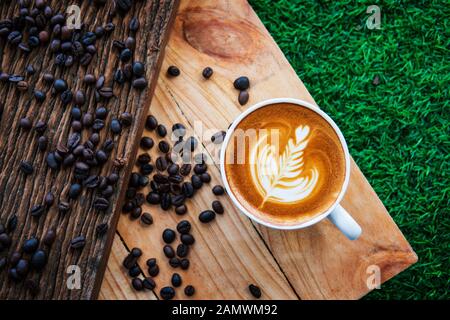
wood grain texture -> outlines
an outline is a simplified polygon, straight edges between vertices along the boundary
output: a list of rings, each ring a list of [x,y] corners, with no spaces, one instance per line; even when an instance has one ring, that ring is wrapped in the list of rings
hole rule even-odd
[[[190,254],[192,265],[188,272],[182,274],[185,280],[184,284],[193,283],[197,289],[196,299],[216,299],[251,298],[245,286],[252,282],[262,286],[263,298],[340,299],[356,299],[368,293],[366,268],[371,265],[379,265],[382,281],[386,281],[417,261],[417,257],[356,165],[352,162],[351,180],[343,205],[363,228],[363,235],[356,241],[347,240],[327,219],[308,229],[297,231],[276,231],[254,224],[238,212],[226,197],[222,197],[226,212],[209,225],[199,225],[197,217],[199,212],[209,207],[214,197],[207,186],[188,203],[189,211],[188,219],[193,222],[196,241]],[[182,73],[178,78],[168,78],[161,72],[150,111],[164,124],[183,123],[200,138],[209,155],[217,161],[219,148],[208,142],[211,134],[219,130],[226,130],[232,120],[248,107],[264,99],[280,97],[293,97],[315,103],[313,99],[246,0],[220,1],[200,0],[182,2],[166,52],[163,71],[170,65],[180,66]],[[156,223],[146,230],[122,215],[117,229],[128,246],[142,246],[146,257],[155,256],[165,263],[157,279],[158,285],[167,285],[172,272],[162,255],[161,231],[167,227],[173,228],[180,218],[172,212],[166,213],[151,205],[144,208],[153,214]],[[233,87],[233,79],[245,74],[251,79],[250,102],[242,108],[237,101],[237,92]],[[220,181],[218,161],[208,169],[213,177],[212,186]],[[201,70],[209,65],[215,70],[211,80],[203,80]],[[184,298],[180,291],[176,298]]]
[[[129,33],[129,22],[132,17],[139,17],[141,30],[137,33],[134,59],[146,63],[146,77],[150,85],[142,92],[132,89],[129,84],[114,87],[114,97],[107,102],[103,102],[109,111],[105,128],[101,131],[102,141],[107,137],[114,139],[115,147],[110,156],[110,161],[96,174],[105,175],[111,172],[113,159],[118,158],[133,162],[137,149],[134,143],[142,133],[144,117],[147,113],[160,65],[161,57],[178,4],[175,0],[138,1],[125,17],[118,15],[113,18],[116,28],[110,37],[96,41],[98,51],[88,68],[77,65],[63,71],[55,66],[48,47],[43,47],[29,55],[23,55],[1,42],[0,49],[1,70],[13,74],[24,74],[25,66],[33,64],[37,73],[29,79],[30,86],[48,91],[46,101],[38,105],[32,97],[32,91],[21,94],[11,85],[0,84],[0,99],[5,107],[0,127],[0,222],[4,223],[15,214],[18,218],[18,226],[13,235],[13,243],[9,252],[19,249],[24,241],[32,236],[42,237],[51,226],[57,229],[57,240],[49,252],[49,261],[42,274],[32,274],[33,279],[39,282],[41,289],[37,299],[88,299],[97,298],[117,222],[118,204],[123,196],[123,182],[128,180],[130,170],[126,166],[120,173],[120,179],[115,192],[110,200],[112,204],[105,213],[99,213],[92,207],[94,192],[84,191],[77,201],[71,203],[70,213],[61,216],[54,206],[38,220],[30,216],[29,211],[33,205],[42,204],[44,195],[51,190],[56,196],[56,202],[67,199],[68,184],[72,179],[72,168],[56,172],[49,169],[45,163],[46,153],[37,151],[37,136],[33,131],[25,132],[18,128],[19,119],[27,115],[34,123],[40,119],[49,123],[46,133],[50,141],[50,149],[54,150],[58,142],[66,143],[70,125],[70,108],[61,107],[61,100],[50,96],[49,87],[42,81],[42,72],[47,71],[54,73],[55,77],[64,78],[73,92],[81,88],[86,90],[89,102],[81,110],[93,112],[97,106],[94,102],[94,92],[80,81],[86,73],[93,73],[98,76],[104,73],[107,85],[112,85],[114,71],[119,65],[117,53],[113,52],[112,40],[125,40]],[[108,1],[105,6],[95,7],[87,1],[81,2],[82,21],[89,27],[106,24],[113,1]],[[23,299],[32,297],[24,288],[23,282],[16,284],[9,280],[5,271],[0,276],[0,299]],[[118,136],[112,136],[109,128],[112,117],[117,117],[126,110],[134,116],[133,125]],[[81,273],[81,290],[69,290],[66,284],[69,275],[66,271],[69,265],[79,266]],[[20,160],[28,160],[34,164],[34,173],[26,178],[17,170]],[[79,235],[84,235],[88,241],[82,251],[69,250],[70,240]],[[0,17],[9,17],[18,12],[18,5],[0,5]],[[95,226],[105,222],[110,224],[110,232],[105,237],[95,237]],[[55,12],[64,12],[71,1],[55,1],[50,2]],[[87,137],[86,130],[83,134],[83,142]]]

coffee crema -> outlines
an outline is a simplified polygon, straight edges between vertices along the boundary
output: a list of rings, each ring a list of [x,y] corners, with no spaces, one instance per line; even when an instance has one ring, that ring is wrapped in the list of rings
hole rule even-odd
[[[346,164],[345,153],[339,138],[332,126],[320,115],[310,109],[295,104],[281,103],[262,107],[247,115],[235,128],[225,152],[225,171],[230,189],[240,204],[259,219],[281,226],[302,223],[328,210],[336,201],[344,184],[346,173]]]

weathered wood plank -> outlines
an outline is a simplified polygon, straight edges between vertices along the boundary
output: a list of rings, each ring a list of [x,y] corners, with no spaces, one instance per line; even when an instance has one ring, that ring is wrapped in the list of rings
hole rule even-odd
[[[42,237],[51,226],[57,229],[57,240],[49,252],[49,262],[43,272],[29,275],[40,284],[41,289],[36,298],[55,299],[91,299],[97,296],[117,223],[119,203],[123,195],[123,186],[129,175],[129,167],[125,166],[120,173],[120,178],[110,202],[109,209],[104,213],[99,213],[93,209],[94,192],[85,190],[76,202],[72,200],[70,214],[60,215],[55,205],[38,220],[29,215],[30,207],[42,203],[44,195],[51,190],[56,195],[56,202],[67,199],[68,186],[73,179],[73,168],[53,172],[45,163],[46,153],[37,151],[37,135],[33,131],[25,132],[18,127],[19,120],[26,115],[34,122],[44,120],[48,125],[46,132],[50,142],[49,149],[54,150],[59,141],[65,143],[70,132],[70,107],[62,107],[60,98],[51,96],[50,87],[43,82],[42,71],[52,72],[57,78],[64,78],[73,92],[79,89],[86,90],[88,101],[82,108],[83,112],[93,112],[98,105],[104,104],[109,111],[105,127],[101,132],[102,141],[109,137],[114,140],[115,146],[107,163],[94,174],[106,175],[112,172],[113,159],[120,158],[132,162],[137,149],[135,143],[142,133],[144,117],[147,113],[159,69],[161,57],[178,4],[176,0],[156,1],[136,1],[126,16],[117,14],[108,21],[114,1],[108,1],[105,6],[96,7],[89,1],[79,2],[82,20],[91,31],[97,26],[113,21],[116,27],[110,36],[97,41],[97,53],[88,67],[81,67],[77,64],[62,71],[54,65],[54,57],[45,46],[26,56],[0,39],[0,70],[12,74],[25,74],[24,68],[31,63],[36,69],[35,75],[27,78],[31,89],[20,95],[13,85],[0,84],[0,100],[4,107],[0,130],[0,222],[4,223],[14,215],[18,216],[18,223],[10,250],[5,255],[19,249],[25,240],[32,236]],[[112,40],[125,40],[129,33],[129,23],[132,17],[139,18],[140,28],[136,35],[136,47],[133,60],[145,62],[146,66],[145,76],[149,84],[145,90],[140,92],[131,88],[130,83],[122,86],[113,85],[114,70],[121,65],[112,45]],[[94,90],[85,86],[81,80],[87,72],[105,76],[107,85],[113,86],[114,98],[98,104],[94,103]],[[13,283],[5,271],[0,274],[0,299],[15,299],[32,298],[25,288],[23,282]],[[121,135],[112,136],[110,129],[110,120],[126,111],[133,115],[133,125],[129,128],[124,128]],[[66,270],[71,265],[79,266],[81,273],[81,290],[69,290],[66,284],[68,277]],[[0,20],[18,13],[18,5],[2,1],[0,8]],[[87,241],[83,251],[69,250],[70,241],[77,235],[84,235]],[[33,175],[26,177],[17,170],[21,160],[31,161],[34,167]],[[106,237],[95,237],[95,227],[101,223],[109,223],[110,231]],[[47,92],[46,100],[40,105],[32,98],[33,87]],[[47,1],[56,12],[64,12],[71,1],[55,1]],[[83,142],[87,137],[87,130],[83,131]]]
[[[273,256],[299,297],[303,299],[354,299],[368,293],[366,267],[373,265],[380,266],[381,280],[385,281],[415,262],[417,257],[356,165],[352,163],[351,182],[343,204],[363,228],[363,235],[359,240],[352,242],[348,240],[326,220],[307,230],[286,232],[268,229],[252,223],[237,212],[227,198],[221,197],[227,213],[208,226],[198,224],[197,216],[199,212],[209,206],[213,198],[208,187],[189,203],[189,220],[194,223],[194,234],[197,240],[190,255],[194,266],[183,276],[190,283],[196,284],[199,293],[195,298],[229,299],[236,298],[250,298],[245,289],[245,283],[253,281],[262,286],[264,298],[293,298],[292,291],[285,289],[285,282],[274,264]],[[202,0],[182,3],[167,49],[163,70],[172,64],[181,67],[181,76],[169,79],[162,72],[150,111],[167,126],[179,121],[191,129],[199,123],[210,132],[198,133],[211,156],[218,155],[218,149],[208,142],[211,132],[225,130],[234,118],[247,107],[263,99],[279,97],[295,97],[315,103],[313,99],[261,22],[246,1],[218,1]],[[147,231],[124,216],[120,220],[118,230],[127,244],[142,246],[147,257],[154,256],[166,261],[161,252],[162,245],[161,232],[166,227],[173,228],[180,218],[171,213],[164,213],[155,207],[145,207],[144,211],[149,210],[155,218],[155,224]],[[246,75],[251,79],[250,102],[242,108],[237,102],[237,93],[232,84],[233,80],[240,75]],[[156,279],[161,286],[168,284],[172,270],[167,266]],[[213,67],[215,72],[212,78],[206,81],[201,77],[201,70],[207,66]],[[208,166],[213,178],[211,185],[220,182],[218,166]]]

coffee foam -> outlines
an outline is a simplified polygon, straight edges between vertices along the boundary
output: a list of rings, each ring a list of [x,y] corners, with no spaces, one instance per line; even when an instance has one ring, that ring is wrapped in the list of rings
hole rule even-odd
[[[345,155],[338,136],[329,123],[318,114],[307,108],[291,104],[276,104],[260,108],[251,113],[240,122],[232,136],[225,155],[225,170],[231,190],[239,202],[249,211],[263,220],[282,225],[287,225],[306,221],[327,210],[336,201],[345,180]],[[243,139],[238,133],[256,132]]]

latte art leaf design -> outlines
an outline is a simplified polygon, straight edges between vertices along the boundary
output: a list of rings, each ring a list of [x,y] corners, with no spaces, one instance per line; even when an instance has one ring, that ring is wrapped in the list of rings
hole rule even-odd
[[[259,191],[263,196],[263,201],[261,207],[268,201],[283,203],[288,203],[297,202],[309,196],[316,186],[318,179],[318,172],[316,168],[313,168],[306,173],[304,171],[304,151],[307,147],[310,130],[308,126],[298,126],[295,131],[295,140],[290,138],[281,156],[275,153],[276,147],[267,142],[267,135],[262,135],[251,151],[250,158],[251,173],[253,180]]]

